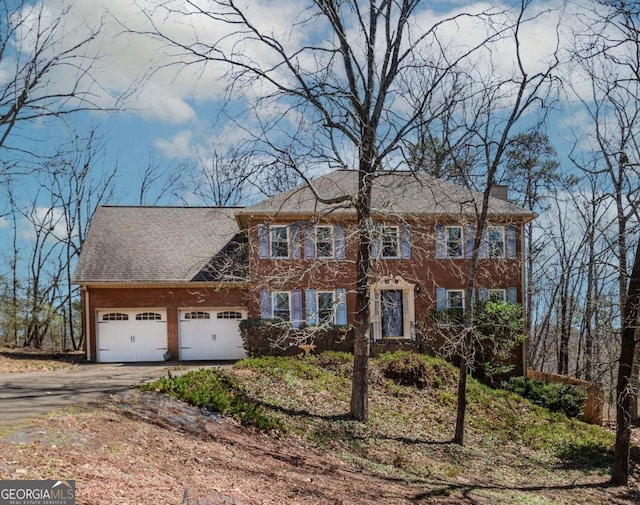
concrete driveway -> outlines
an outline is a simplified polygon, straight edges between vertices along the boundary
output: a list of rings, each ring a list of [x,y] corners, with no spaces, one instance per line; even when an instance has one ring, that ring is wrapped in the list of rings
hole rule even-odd
[[[7,428],[63,407],[95,401],[106,395],[123,391],[131,388],[138,384],[166,376],[170,369],[172,375],[179,375],[191,369],[228,366],[228,364],[214,363],[190,364],[186,366],[178,366],[165,363],[153,364],[85,364],[77,365],[71,369],[49,372],[39,372],[0,374],[0,428]]]

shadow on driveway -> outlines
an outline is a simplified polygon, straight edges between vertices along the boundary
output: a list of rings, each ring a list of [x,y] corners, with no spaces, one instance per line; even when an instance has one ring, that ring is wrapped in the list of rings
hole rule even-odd
[[[0,428],[7,428],[27,420],[67,406],[95,401],[106,395],[121,392],[131,388],[138,384],[154,380],[167,375],[179,375],[193,369],[229,367],[232,362],[165,362],[161,363],[150,363],[78,364],[71,369],[49,372],[39,372],[0,374]]]

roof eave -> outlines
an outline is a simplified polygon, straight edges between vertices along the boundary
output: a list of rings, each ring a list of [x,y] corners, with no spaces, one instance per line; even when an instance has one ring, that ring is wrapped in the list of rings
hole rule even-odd
[[[95,289],[134,288],[191,288],[195,287],[204,288],[227,288],[231,287],[238,288],[243,288],[249,285],[249,281],[182,281],[172,280],[150,281],[122,281],[81,280],[83,281],[72,280],[72,284],[82,287]]]
[[[322,211],[313,212],[279,211],[271,211],[262,210],[258,211],[235,214],[237,219],[242,228],[247,228],[250,219],[261,218],[267,218],[272,219],[276,218],[302,220],[309,218],[315,218],[319,215],[331,216],[332,212]],[[449,218],[457,216],[475,216],[475,213],[461,213],[457,214],[442,212],[416,212],[388,213],[378,210],[372,208],[372,216],[376,217],[383,216],[401,216],[414,218],[429,217],[440,218],[444,217]],[[488,215],[492,217],[497,217],[522,220],[525,224],[530,222],[537,218],[538,214],[529,212],[517,213],[493,212],[489,211]],[[355,210],[340,209],[341,211],[339,215],[342,217],[355,217]]]

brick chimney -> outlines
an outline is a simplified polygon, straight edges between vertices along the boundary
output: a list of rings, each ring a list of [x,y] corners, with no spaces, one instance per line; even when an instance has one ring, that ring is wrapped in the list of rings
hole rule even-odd
[[[490,196],[501,200],[508,201],[508,186],[504,185],[495,185],[490,188]]]

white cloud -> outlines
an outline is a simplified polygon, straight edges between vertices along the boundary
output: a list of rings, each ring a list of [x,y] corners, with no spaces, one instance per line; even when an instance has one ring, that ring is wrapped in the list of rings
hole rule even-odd
[[[188,158],[194,153],[194,147],[192,143],[193,135],[192,131],[184,130],[167,139],[157,139],[154,143],[155,147],[161,151],[165,156],[173,158]]]
[[[228,101],[229,67],[217,62],[196,62],[181,50],[148,34],[155,25],[171,37],[188,45],[198,40],[208,43],[217,42],[224,49],[268,69],[277,62],[278,56],[263,45],[252,43],[247,36],[230,36],[233,26],[204,15],[186,15],[189,8],[187,2],[176,0],[159,3],[155,0],[68,0],[46,0],[46,11],[52,19],[67,5],[71,6],[64,22],[63,42],[66,47],[78,42],[100,26],[100,32],[86,48],[87,62],[95,55],[101,55],[93,64],[89,73],[95,81],[91,87],[95,102],[106,107],[114,106],[114,97],[127,96],[121,103],[129,114],[160,124],[199,124],[203,119],[203,107],[217,106]],[[532,3],[530,13],[545,12],[524,25],[520,33],[525,66],[530,75],[543,68],[553,55],[558,37],[563,48],[571,47],[570,28],[580,23],[575,13],[582,7],[570,4],[563,13],[560,0]],[[302,9],[298,0],[253,0],[245,2],[249,20],[266,33],[273,33],[290,51],[310,42],[323,41],[323,22],[301,24],[312,11]],[[412,25],[413,32],[407,41],[412,40],[426,28],[448,16],[463,12],[476,13],[487,10],[509,12],[511,2],[498,3],[457,0],[447,4],[448,12],[425,9],[418,14]],[[490,67],[493,75],[507,76],[513,72],[515,61],[512,40],[494,44],[492,54],[487,50],[480,51],[469,60],[478,76],[486,75]],[[461,49],[477,43],[486,35],[486,27],[476,18],[467,17],[441,26],[438,32],[444,46]],[[255,99],[274,90],[264,83],[253,82],[237,88],[238,107],[255,105]],[[177,149],[186,147],[183,137],[159,140],[155,143],[161,150],[186,153]],[[63,69],[52,81],[63,87],[72,85],[76,75]],[[312,68],[323,63],[304,55],[300,61],[301,68]],[[280,112],[274,103],[264,104],[261,112],[276,115]],[[408,105],[399,101],[393,106],[400,110]],[[559,21],[563,28],[556,32]]]
[[[54,207],[36,207],[31,213],[30,219],[22,218],[19,223],[18,231],[18,235],[21,239],[29,241],[35,241],[39,236],[42,241],[42,239],[54,239],[59,241],[63,241],[67,239],[69,235],[64,214],[62,210]]]
[[[6,228],[10,228],[10,224],[8,220],[5,218],[0,216],[0,229]]]
[[[106,106],[111,105],[114,97],[130,91],[125,104],[129,110],[146,118],[173,123],[192,121],[197,114],[189,102],[225,100],[229,67],[213,61],[206,64],[195,62],[181,50],[147,34],[156,26],[172,38],[188,45],[198,40],[208,43],[216,42],[228,53],[232,52],[267,69],[278,61],[277,54],[263,45],[252,43],[243,35],[229,36],[236,27],[203,15],[184,15],[194,9],[181,1],[163,2],[161,7],[156,0],[109,0],[75,0],[63,20],[64,29],[60,36],[66,47],[79,42],[94,30],[101,28],[94,40],[85,47],[88,63],[93,56],[100,55],[93,65],[90,74],[96,82],[92,87],[96,102]],[[307,24],[302,28],[295,24],[310,12],[301,9],[298,1],[254,0],[247,3],[247,17],[262,31],[276,34],[288,50],[293,50],[310,41],[323,38],[322,23]],[[554,21],[548,16],[533,22],[523,37],[529,55],[533,61],[539,60],[552,49],[555,40]],[[477,21],[468,19],[445,26],[443,36],[461,47],[476,42],[483,32]],[[416,20],[415,27],[420,30],[442,18],[443,14],[425,10]],[[69,4],[69,0],[47,0],[45,10],[49,18],[53,19]],[[498,6],[483,2],[475,2],[450,12],[477,12]],[[66,69],[66,74],[58,76],[60,85],[69,84],[77,77]],[[266,92],[252,86],[241,90],[246,94]],[[302,59],[301,65],[315,65],[318,61]],[[511,63],[512,58],[495,58],[502,64]]]

